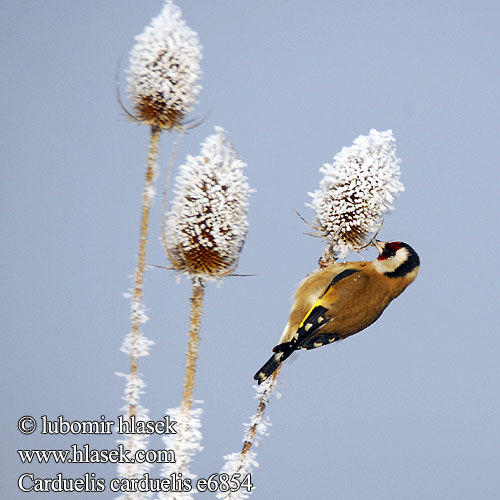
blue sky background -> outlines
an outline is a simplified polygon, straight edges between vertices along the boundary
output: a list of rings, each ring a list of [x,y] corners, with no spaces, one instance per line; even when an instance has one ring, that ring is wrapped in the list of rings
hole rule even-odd
[[[178,1],[189,25],[198,32],[204,48],[202,93],[193,117],[212,114],[182,142],[179,159],[199,152],[199,144],[218,124],[225,128],[248,166],[246,173],[256,193],[251,196],[250,229],[237,271],[257,276],[226,279],[222,287],[207,287],[195,398],[204,400],[203,430],[205,451],[197,456],[191,469],[201,477],[220,471],[224,454],[240,450],[244,423],[257,407],[251,377],[270,354],[286,322],[295,285],[316,266],[323,244],[303,234],[308,229],[295,214],[295,208],[310,220],[313,215],[304,205],[321,178],[318,168],[358,135],[391,128],[396,138],[406,192],[397,199],[379,237],[407,241],[421,254],[422,266],[418,279],[369,329],[337,345],[301,354],[281,371],[281,399],[271,401],[268,414],[274,424],[259,446],[253,498],[335,498],[352,500],[497,498],[500,493],[500,340],[498,324],[498,255],[500,104],[500,7],[497,1],[297,1]],[[102,414],[112,420],[120,413],[123,382],[114,372],[128,370],[127,357],[118,350],[129,327],[129,304],[123,297],[135,267],[148,129],[126,121],[115,97],[114,83],[117,61],[126,59],[135,37],[161,9],[162,1],[4,1],[0,33],[2,134],[1,257],[2,289],[2,491],[5,498],[25,498],[16,485],[19,474],[32,471],[37,477],[53,477],[58,471],[75,478],[89,471],[108,480],[116,476],[115,465],[21,465],[16,449],[66,449],[73,443],[88,443],[95,448],[114,448],[116,436],[22,436],[15,427],[21,415],[95,419]],[[144,331],[156,344],[139,365],[148,386],[142,401],[155,420],[181,401],[187,333],[190,285],[167,271],[155,268],[147,273],[144,299],[151,318]],[[148,263],[166,265],[159,239],[159,199],[153,207]],[[163,134],[159,162],[163,174],[174,136]],[[155,436],[150,447],[161,448],[161,440]],[[114,498],[109,489],[95,498]]]

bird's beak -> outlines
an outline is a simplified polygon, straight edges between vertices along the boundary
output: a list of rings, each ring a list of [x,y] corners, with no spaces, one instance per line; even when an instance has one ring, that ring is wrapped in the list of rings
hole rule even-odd
[[[378,240],[374,239],[373,242],[374,245],[377,249],[379,253],[379,255],[382,255],[383,252],[386,244],[385,242]]]

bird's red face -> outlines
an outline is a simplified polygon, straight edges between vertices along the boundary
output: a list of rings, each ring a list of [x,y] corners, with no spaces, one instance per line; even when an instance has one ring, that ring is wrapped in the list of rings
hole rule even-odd
[[[389,258],[394,256],[399,249],[403,248],[402,242],[382,242],[376,241],[375,245],[378,250],[380,254],[377,260],[385,260]]]

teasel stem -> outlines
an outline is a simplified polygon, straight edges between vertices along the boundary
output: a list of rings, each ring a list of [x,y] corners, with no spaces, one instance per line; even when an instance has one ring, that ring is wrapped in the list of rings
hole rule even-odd
[[[242,475],[251,474],[254,469],[260,465],[256,460],[256,453],[250,449],[256,445],[259,438],[266,434],[266,431],[271,422],[264,422],[264,413],[268,405],[271,395],[275,389],[280,367],[280,365],[262,386],[253,386],[257,390],[259,397],[259,402],[256,412],[251,418],[250,424],[244,424],[246,428],[243,444],[241,451],[224,456],[225,463],[221,470],[221,473],[232,475],[237,474]],[[231,490],[223,492],[221,491],[216,494],[217,498],[226,500],[230,499],[239,500],[248,498],[251,492],[246,493]]]
[[[198,348],[200,339],[199,334],[200,325],[202,313],[205,285],[203,279],[199,277],[192,277],[192,291],[189,335],[188,348],[186,356],[186,366],[182,407],[187,411],[192,410],[196,369],[198,354]]]
[[[248,429],[240,456],[240,464],[237,471],[241,470],[242,464],[245,456],[253,445],[258,426],[262,420],[266,408],[269,402],[270,397],[276,383],[276,381],[281,365],[280,365],[271,376],[267,387],[264,391],[259,399],[257,410],[253,418],[254,422]]]
[[[138,258],[138,262],[136,270],[133,297],[133,301],[137,304],[142,304],[143,293],[144,275],[146,264],[146,252],[148,236],[149,222],[149,216],[152,199],[151,193],[153,188],[161,129],[156,126],[152,126],[151,131],[149,148],[146,167],[145,184],[143,194],[143,201],[141,213],[140,232]],[[138,375],[137,344],[140,334],[140,325],[141,323],[139,314],[132,314],[132,321],[131,343],[130,366],[130,373],[133,378]],[[136,415],[136,408],[134,404],[129,404],[128,411],[129,416]]]

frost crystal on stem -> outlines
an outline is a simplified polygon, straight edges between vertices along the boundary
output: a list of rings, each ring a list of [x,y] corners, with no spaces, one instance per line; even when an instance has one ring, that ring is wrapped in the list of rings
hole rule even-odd
[[[224,130],[216,126],[216,133],[208,137],[202,145],[201,154],[197,156],[188,156],[185,164],[181,166],[176,180],[175,195],[170,211],[166,215],[166,251],[174,268],[206,280],[229,275],[235,269],[246,234],[248,225],[247,219],[248,197],[251,190],[243,173],[246,164],[239,159],[234,148],[228,141]]]
[[[139,374],[128,374],[116,373],[126,379],[125,395],[123,399],[128,403],[122,409],[126,414],[130,404],[134,405],[135,415],[138,421],[149,421],[149,411],[139,404],[140,396],[144,393],[143,389],[146,385]],[[120,478],[141,478],[145,473],[149,473],[152,467],[151,463],[142,463],[140,461],[127,463],[119,463],[117,469]],[[123,439],[117,441],[122,444],[125,450],[130,450],[129,457],[134,457],[138,450],[147,451],[149,440],[147,435],[133,434],[125,434]],[[144,500],[152,498],[152,492],[129,492],[116,497],[116,500]]]
[[[196,452],[204,450],[200,443],[202,438],[200,417],[203,411],[202,408],[187,408],[182,405],[175,408],[171,408],[167,410],[166,414],[170,416],[172,421],[176,421],[175,429],[177,434],[169,434],[163,438],[166,449],[174,451],[175,455],[175,463],[164,463],[161,469],[162,476],[167,478],[174,474],[178,473],[182,474],[182,479],[191,479],[193,484],[196,476],[189,471],[189,465]],[[192,492],[161,492],[158,496],[158,500],[193,500]],[[204,401],[194,401],[200,404]]]
[[[400,180],[400,160],[396,156],[395,140],[391,130],[380,132],[372,128],[367,136],[362,135],[355,139],[352,146],[344,148],[334,156],[332,164],[326,164],[319,170],[324,176],[320,183],[320,189],[308,194],[313,198],[309,205],[316,213],[313,224],[319,235],[329,240],[329,251],[336,257],[342,258],[365,242],[369,236],[376,232],[382,227],[384,214],[393,209],[392,203],[397,195],[405,189]]]
[[[151,24],[145,28],[144,32],[136,37],[136,44],[131,51],[128,84],[128,91],[135,110],[135,115],[138,120],[161,129],[170,129],[180,127],[184,116],[193,108],[201,88],[197,83],[202,74],[200,66],[202,50],[197,33],[186,25],[179,7],[168,0],[158,16],[152,19]]]
[[[277,398],[281,396],[276,390],[277,371],[275,374],[259,386],[255,384],[256,396],[259,400],[257,411],[251,418],[250,423],[244,423],[245,433],[243,440],[243,447],[240,452],[232,453],[224,456],[225,463],[220,472],[227,474],[231,477],[235,474],[239,474],[240,480],[245,481],[245,477],[253,472],[259,465],[257,458],[257,453],[250,448],[258,446],[259,439],[264,436],[268,435],[268,429],[271,425],[269,418],[264,416],[265,410],[269,402],[270,396],[274,391]],[[223,492],[221,491],[216,494],[217,498],[230,500],[246,500],[250,495],[254,488],[248,489],[243,487],[236,491]]]

